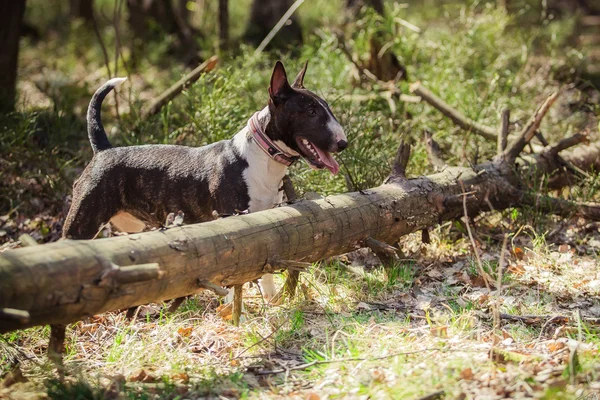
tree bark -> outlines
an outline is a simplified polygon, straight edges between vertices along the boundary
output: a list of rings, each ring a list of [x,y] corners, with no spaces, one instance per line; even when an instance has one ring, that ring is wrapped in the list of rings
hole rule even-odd
[[[229,13],[228,0],[219,0],[218,14],[219,46],[220,51],[226,51],[229,45]]]
[[[19,42],[21,32],[21,28],[26,2],[25,0],[0,0],[0,105],[0,114],[13,111],[15,107]]]
[[[388,50],[383,51],[384,47],[382,43],[386,43],[389,40],[380,32],[376,32],[369,40],[369,56],[368,60],[362,67],[367,70],[378,79],[385,82],[390,81],[407,80],[407,72],[405,67],[401,65],[397,57],[392,51]],[[345,4],[345,25],[364,17],[364,11],[367,7],[372,9],[379,15],[384,16],[385,9],[382,0],[347,0]],[[352,30],[355,27],[350,25]]]
[[[70,0],[70,16],[73,18],[80,18],[86,21],[92,21],[94,18],[94,13],[93,6],[94,0]]]
[[[244,35],[245,40],[255,46],[259,45],[290,7],[294,4],[294,0],[253,0],[250,19]],[[283,27],[269,44],[268,49],[275,48],[286,48],[293,44],[302,43],[302,34],[297,15],[292,15],[290,19],[291,23]]]
[[[142,44],[146,41],[153,39],[153,38],[163,40],[163,35],[152,35],[150,20],[154,20],[155,24],[160,27],[164,33],[174,34],[178,37],[179,50],[183,57],[186,64],[194,65],[200,62],[199,51],[195,37],[201,34],[191,27],[187,20],[187,10],[181,1],[174,3],[170,0],[127,0],[127,4],[129,13],[129,24],[138,43]]]
[[[41,246],[28,247],[0,254],[0,309],[13,309],[11,313],[0,313],[0,333],[41,324],[60,325],[110,310],[123,309],[137,305],[186,296],[208,287],[230,287],[254,280],[280,266],[301,264],[287,261],[313,262],[354,250],[370,238],[385,243],[396,243],[399,237],[464,215],[463,206],[465,195],[469,216],[492,209],[498,210],[525,205],[548,206],[548,212],[564,213],[572,211],[593,219],[600,219],[600,208],[589,205],[571,208],[566,202],[546,201],[519,188],[522,174],[527,174],[528,182],[539,182],[544,174],[562,171],[553,148],[548,148],[543,154],[521,157],[516,164],[501,154],[492,161],[469,168],[448,166],[443,172],[413,179],[393,174],[382,186],[364,191],[333,196],[315,201],[302,200],[285,207],[198,224],[140,234],[89,241],[66,240]],[[592,163],[600,157],[600,145],[593,145],[563,154],[563,159],[583,169],[582,160]],[[29,312],[29,318],[13,318],[14,310]]]
[[[378,14],[383,15],[384,11],[383,0],[346,0],[346,9],[348,14],[357,15],[360,11],[361,8],[367,6],[373,8]]]

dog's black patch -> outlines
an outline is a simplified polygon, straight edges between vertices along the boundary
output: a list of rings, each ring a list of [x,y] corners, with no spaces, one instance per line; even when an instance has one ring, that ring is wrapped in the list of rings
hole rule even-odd
[[[65,223],[63,235],[67,237],[90,238],[96,234],[98,227],[120,211],[126,211],[138,218],[153,225],[160,225],[170,212],[184,211],[186,223],[204,222],[213,219],[213,209],[220,214],[232,214],[239,210],[247,210],[250,201],[246,183],[243,178],[243,172],[248,166],[247,161],[238,153],[230,139],[199,148],[168,145],[151,145],[113,148],[97,153],[74,186],[74,196],[72,208]]]

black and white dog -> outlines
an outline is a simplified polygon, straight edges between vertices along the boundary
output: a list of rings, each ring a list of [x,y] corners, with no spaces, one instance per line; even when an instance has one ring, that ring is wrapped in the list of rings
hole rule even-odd
[[[104,96],[126,79],[117,77],[104,84],[93,96],[87,112],[88,136],[95,155],[74,184],[72,204],[63,227],[63,238],[89,239],[94,237],[102,225],[116,216],[126,216],[140,220],[149,225],[160,226],[170,212],[184,212],[186,223],[197,223],[214,219],[213,214],[234,214],[246,211],[255,212],[275,207],[282,202],[281,184],[287,168],[301,156],[315,169],[327,169],[335,175],[340,167],[330,153],[345,149],[348,143],[343,130],[325,101],[303,87],[306,64],[290,87],[282,62],[277,62],[271,77],[268,106],[253,115],[245,126],[233,138],[197,148],[171,145],[149,145],[113,148],[101,123],[100,110]],[[268,275],[261,280],[263,294],[268,301],[275,293],[272,276]]]

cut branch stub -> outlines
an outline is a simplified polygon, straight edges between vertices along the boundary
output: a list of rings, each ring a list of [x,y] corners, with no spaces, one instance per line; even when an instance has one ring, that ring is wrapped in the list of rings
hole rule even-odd
[[[283,179],[282,180],[282,188],[287,199],[288,203],[292,203],[296,201],[298,197],[292,181],[289,175],[285,175]]]
[[[263,267],[263,272],[267,273],[271,273],[279,270],[286,269],[291,270],[304,271],[312,265],[311,263],[289,260],[282,260],[278,257],[273,257],[275,258],[270,259],[268,263],[266,263],[264,269]]]
[[[501,126],[500,135],[498,135],[497,150],[497,155],[502,155],[506,148],[507,144],[507,140],[509,132],[510,122],[510,109],[505,109],[502,113],[501,122]]]
[[[148,263],[150,264],[132,265],[134,266],[121,267],[119,271],[115,277],[115,281],[120,284],[124,284],[137,282],[141,282],[156,279],[160,279],[164,274],[160,271],[159,264],[155,263]]]
[[[521,131],[518,138],[516,139],[504,153],[504,158],[511,164],[516,159],[533,137],[539,128],[542,120],[558,97],[558,92],[554,92],[549,96],[546,99],[533,115],[525,126]]]
[[[203,281],[199,279],[197,281],[197,286],[200,288],[212,291],[213,292],[218,295],[222,296],[226,296],[229,292],[228,290],[213,283],[208,281]]]
[[[422,243],[427,244],[431,244],[431,241],[429,232],[430,231],[426,228],[421,231],[421,237]]]
[[[98,284],[99,287],[114,286],[120,284],[126,284],[146,281],[150,280],[159,279],[165,274],[161,271],[158,263],[143,264],[121,267],[111,262],[104,260],[103,264],[108,265]]]
[[[57,324],[55,325],[51,325],[51,329],[49,343],[47,353],[48,351],[48,358],[54,363],[57,368],[59,375],[64,375],[64,367],[63,360],[64,344],[66,332],[66,325],[62,324]]]
[[[433,135],[428,131],[426,129],[424,133],[425,137],[426,147],[428,158],[430,162],[435,168],[438,171],[445,169],[447,165],[442,156],[442,152],[438,143],[433,139]]]
[[[0,311],[0,321],[5,320],[17,321],[20,323],[25,324],[30,321],[30,315],[28,311],[15,309],[11,308],[2,308]]]
[[[168,309],[169,313],[174,313],[188,297],[187,296],[185,297],[180,297],[175,299],[171,304]]]
[[[458,126],[467,131],[472,132],[489,140],[496,140],[498,134],[495,129],[476,122],[465,116],[449,105],[425,87],[418,81],[410,86],[411,92],[419,96],[428,103],[437,109],[443,114],[454,122]]]
[[[25,233],[21,235],[20,235],[18,239],[23,247],[30,246],[35,246],[39,244],[32,236],[26,233]]]
[[[406,169],[409,161],[411,149],[411,145],[402,140],[400,145],[397,151],[393,166],[393,177],[406,178]]]
[[[370,248],[377,256],[386,267],[393,263],[399,259],[398,254],[398,249],[386,243],[377,240],[371,237],[370,237],[364,241],[363,245]]]
[[[235,326],[239,326],[242,312],[243,302],[243,285],[234,285],[234,294],[232,314],[232,319]]]

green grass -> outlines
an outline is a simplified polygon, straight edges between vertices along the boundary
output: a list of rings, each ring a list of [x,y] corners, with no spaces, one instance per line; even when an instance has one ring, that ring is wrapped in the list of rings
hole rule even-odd
[[[469,378],[468,367],[476,378],[495,376],[500,388],[518,381],[535,387],[537,370],[549,367],[537,358],[558,357],[538,340],[541,328],[517,322],[503,323],[501,328],[515,341],[513,346],[496,342],[495,347],[533,353],[535,361],[496,363],[489,359],[490,342],[504,333],[492,325],[492,302],[501,299],[500,312],[517,315],[548,315],[565,312],[564,303],[598,295],[581,282],[593,281],[598,268],[598,254],[560,256],[548,238],[558,221],[533,207],[488,214],[471,226],[482,239],[483,269],[496,280],[499,258],[497,232],[509,233],[509,249],[522,248],[527,256],[520,261],[510,251],[506,260],[523,268],[523,273],[504,271],[501,294],[471,284],[479,274],[470,241],[460,225],[448,224],[432,230],[432,245],[423,245],[415,234],[402,240],[408,259],[385,267],[366,268],[334,261],[316,264],[302,277],[296,298],[267,308],[259,298],[248,298],[245,324],[238,329],[215,315],[220,300],[205,292],[185,302],[175,314],[157,313],[129,323],[120,313],[105,313],[105,320],[74,325],[67,346],[66,364],[75,377],[64,382],[55,381],[43,354],[49,333],[48,327],[3,334],[0,340],[0,375],[5,376],[18,358],[31,381],[26,388],[45,391],[50,398],[104,398],[114,390],[131,399],[213,396],[252,398],[326,392],[329,397],[418,398],[443,389],[447,398],[482,395],[489,385]],[[464,165],[493,157],[496,145],[463,131],[427,104],[394,101],[394,108],[381,96],[358,101],[352,95],[376,95],[384,89],[377,82],[356,82],[352,64],[340,49],[333,28],[344,20],[338,9],[341,1],[314,0],[299,8],[306,43],[297,49],[252,57],[254,49],[241,45],[233,53],[223,55],[221,67],[198,80],[153,118],[141,119],[141,107],[183,75],[185,68],[167,54],[174,37],[146,44],[144,57],[134,61],[128,48],[124,48],[125,60],[119,59],[119,75],[130,67],[133,77],[118,90],[119,116],[112,95],[104,102],[103,119],[111,141],[118,146],[158,143],[198,146],[229,138],[243,126],[251,114],[265,106],[271,69],[276,59],[284,60],[290,79],[309,60],[306,86],[326,99],[346,131],[351,146],[337,157],[342,167],[338,177],[312,170],[300,162],[290,172],[299,192],[338,193],[378,186],[387,175],[400,139],[413,143],[408,172],[411,177],[432,172],[422,140],[424,129],[432,131],[449,164]],[[362,61],[369,55],[369,36],[376,32],[407,68],[409,81],[397,84],[407,94],[411,83],[418,80],[464,114],[489,126],[498,126],[502,109],[511,108],[513,120],[523,124],[548,93],[566,86],[586,60],[586,49],[573,45],[575,17],[540,20],[542,13],[536,1],[509,15],[488,1],[432,6],[419,2],[388,5],[385,19],[369,13],[346,29],[349,46]],[[39,87],[38,92],[23,90],[19,111],[0,120],[0,214],[20,221],[0,241],[13,240],[32,223],[47,241],[51,239],[52,221],[33,218],[40,213],[57,217],[73,182],[91,156],[85,132],[84,113],[93,90],[108,77],[97,40],[86,27],[61,24],[65,4],[32,0],[26,16],[53,37],[38,44],[22,41],[20,81]],[[548,398],[574,398],[576,392],[598,379],[598,326],[573,319],[556,340],[547,332],[546,341],[576,339],[589,346],[577,352],[581,369],[554,388],[541,385],[535,392]],[[591,125],[596,136],[598,106],[583,102],[572,92],[545,119],[541,129],[551,143]],[[204,2],[206,16],[196,26],[208,33],[200,43],[204,58],[216,53],[215,17],[216,2]],[[599,175],[593,174],[564,197],[598,202]],[[249,0],[231,0],[232,38],[243,35]],[[114,59],[114,29],[103,16],[99,25],[110,56]],[[257,376],[251,371],[276,369],[315,361],[312,367],[283,374]],[[149,373],[155,382],[143,383],[127,380],[140,367]],[[112,1],[97,0],[101,15],[112,15]],[[404,19],[422,29],[419,34],[397,22]],[[460,263],[453,283],[444,272]],[[427,272],[438,270],[441,277],[433,278]],[[556,359],[554,364],[565,367],[565,359]],[[583,245],[587,239],[580,235],[574,239]],[[124,44],[131,38],[124,27]]]

